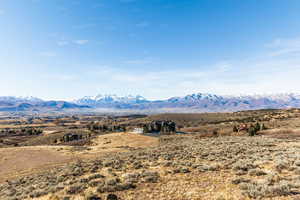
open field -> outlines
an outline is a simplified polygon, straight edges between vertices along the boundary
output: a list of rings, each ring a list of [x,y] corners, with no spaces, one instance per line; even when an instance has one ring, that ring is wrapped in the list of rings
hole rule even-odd
[[[231,113],[189,114],[165,114],[139,117],[127,116],[76,116],[66,117],[55,119],[55,127],[52,122],[45,123],[43,118],[39,119],[44,127],[38,127],[43,131],[37,131],[35,124],[27,125],[22,132],[18,123],[14,126],[12,121],[8,121],[13,128],[3,130],[1,134],[2,148],[0,148],[0,199],[38,199],[42,200],[55,199],[83,199],[106,199],[137,200],[142,199],[181,200],[266,199],[300,199],[300,112],[296,109],[289,110],[268,110]],[[170,120],[177,123],[177,134],[134,134],[135,127],[141,127],[154,120]],[[251,137],[243,130],[236,132],[233,127],[239,125],[252,124],[258,122],[267,127]],[[65,140],[66,136],[71,136],[72,140]]]
[[[11,177],[16,177],[21,174],[25,174],[34,173],[35,169],[37,171],[43,168],[45,169],[56,165],[66,163],[73,160],[71,156],[61,152],[59,147],[46,147],[40,146],[42,147],[28,147],[12,148],[14,147],[4,148],[0,149],[0,183]]]
[[[107,135],[97,136],[89,148],[83,148],[78,151],[74,147],[68,146],[29,146],[16,148],[12,147],[4,148],[0,149],[0,183],[11,177],[15,177],[21,174],[31,174],[36,171],[40,171],[44,169],[49,169],[49,167],[82,159],[94,158],[102,154],[113,152],[124,152],[130,149],[136,149],[150,147],[158,145],[158,140],[157,138],[127,133],[116,133]]]

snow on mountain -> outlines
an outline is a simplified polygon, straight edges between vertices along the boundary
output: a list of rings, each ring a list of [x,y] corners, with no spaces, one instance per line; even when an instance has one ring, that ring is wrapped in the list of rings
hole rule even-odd
[[[209,93],[197,93],[179,97],[173,97],[166,100],[160,100],[150,101],[139,95],[135,96],[131,95],[124,96],[112,95],[108,95],[86,96],[73,102],[57,101],[44,101],[41,99],[33,97],[11,97],[13,96],[0,97],[0,111],[18,111],[22,110],[26,111],[37,110],[54,110],[77,109],[87,109],[91,110],[101,108],[119,110],[125,109],[129,110],[152,111],[164,112],[165,109],[169,112],[225,112],[260,109],[268,109],[272,108],[277,109],[292,108],[290,107],[300,108],[300,95],[292,93],[272,94],[237,95],[236,96],[208,94]]]
[[[206,93],[195,93],[197,94],[192,94],[181,97],[173,97],[166,100],[149,101],[141,96],[134,96],[130,95],[122,97],[115,95],[100,95],[93,97],[85,97],[76,101],[77,104],[90,106],[98,108],[107,108],[126,109],[149,110],[167,109],[171,110],[175,108],[183,110],[195,110],[201,112],[215,112],[230,111],[249,110],[258,109],[279,108],[300,107],[300,95],[294,94],[274,94],[250,95],[224,96]]]
[[[90,108],[87,106],[83,106],[72,103],[71,103],[64,101],[45,101],[41,99],[32,96],[26,97],[25,97],[3,96],[1,97],[0,98],[0,111],[9,112],[31,111],[59,111],[67,109],[77,109]]]
[[[83,105],[91,105],[106,104],[125,103],[138,103],[147,102],[147,100],[143,97],[139,95],[135,96],[131,95],[124,96],[110,95],[99,95],[95,96],[86,96],[80,99],[74,101],[75,103]]]
[[[201,93],[196,93],[198,94],[193,94],[182,97],[174,97],[167,100],[170,101],[191,101],[208,100],[213,100],[211,101],[219,100],[223,98],[222,96],[214,95],[215,94]]]

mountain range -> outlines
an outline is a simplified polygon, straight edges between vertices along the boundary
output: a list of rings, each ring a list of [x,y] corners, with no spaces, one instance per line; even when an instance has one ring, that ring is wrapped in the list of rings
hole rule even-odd
[[[0,111],[5,112],[37,112],[58,111],[62,111],[70,109],[86,109],[90,107],[83,105],[78,105],[74,103],[70,102],[62,101],[45,101],[41,99],[33,97],[22,97],[2,96],[4,97],[0,97]]]
[[[87,96],[70,102],[64,101],[47,101],[33,97],[0,97],[0,111],[5,112],[21,112],[25,111],[34,112],[39,112],[58,111],[62,112],[71,110],[86,112],[100,112],[104,110],[109,111],[135,111],[148,113],[151,112],[228,112],[245,110],[264,109],[282,109],[294,107],[296,108],[300,108],[300,95],[291,93],[287,94],[259,95],[223,96],[212,94],[198,93],[180,97],[174,97],[164,100],[148,100],[140,95],[134,96],[130,95],[126,96],[108,95]]]
[[[97,108],[112,108],[117,109],[140,110],[152,110],[173,112],[228,112],[245,110],[264,109],[268,109],[272,108],[276,109],[283,108],[300,107],[300,95],[296,94],[284,94],[262,95],[251,95],[229,96],[222,96],[213,94],[197,93],[198,94],[193,94],[182,97],[174,97],[164,100],[159,100],[151,101],[146,99],[141,96],[131,96],[119,97],[115,95],[100,95],[93,97],[85,97],[74,102],[79,105],[85,105]]]

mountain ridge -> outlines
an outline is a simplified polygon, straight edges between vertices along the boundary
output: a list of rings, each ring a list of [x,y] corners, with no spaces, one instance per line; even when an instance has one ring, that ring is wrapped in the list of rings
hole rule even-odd
[[[219,95],[207,93],[195,93],[180,97],[172,97],[165,100],[148,100],[140,95],[129,95],[125,96],[111,95],[106,95],[86,96],[82,98],[71,101],[47,101],[34,97],[26,97],[0,96],[0,111],[14,112],[19,111],[65,111],[74,109],[81,111],[97,111],[101,109],[126,110],[137,110],[143,112],[153,111],[158,112],[187,112],[191,111],[196,112],[230,112],[246,110],[265,109],[282,109],[294,107],[296,108],[300,108],[300,95],[295,93],[262,94],[248,95]]]
[[[67,109],[80,109],[89,108],[89,106],[79,105],[76,104],[71,102],[63,101],[52,101],[54,100],[47,101],[34,97],[24,97],[4,96],[0,96],[0,111],[5,112],[38,112],[59,111],[63,111]]]
[[[279,108],[300,107],[300,95],[293,93],[266,94],[246,95],[220,95],[205,93],[197,93],[179,97],[172,97],[165,100],[148,100],[140,95],[134,96],[131,95],[123,97],[119,97],[114,94],[112,98],[108,95],[102,95],[100,99],[99,98],[89,99],[84,102],[80,99],[74,102],[80,105],[86,105],[98,108],[132,109],[141,110],[152,110],[167,109],[185,110],[189,111],[190,110],[202,112],[227,112],[245,110]],[[93,102],[90,104],[86,102]]]

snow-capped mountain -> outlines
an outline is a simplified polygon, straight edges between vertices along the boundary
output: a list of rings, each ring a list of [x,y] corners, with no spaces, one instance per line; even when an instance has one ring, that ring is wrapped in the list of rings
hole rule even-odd
[[[174,103],[172,106],[181,107],[188,107],[193,109],[207,112],[216,111],[230,111],[249,110],[258,109],[279,108],[300,107],[300,95],[296,94],[282,94],[260,95],[250,95],[228,96],[222,96],[211,94],[205,94],[199,93],[197,94],[188,95],[184,97],[175,98],[171,98],[167,101]]]
[[[150,101],[139,95],[135,96],[131,95],[126,96],[108,95],[87,96],[72,102],[60,101],[45,101],[41,99],[33,97],[0,97],[0,111],[47,111],[51,110],[60,111],[64,111],[70,109],[76,109],[82,111],[97,111],[103,109],[121,110],[145,112],[225,112],[260,109],[268,109],[272,108],[276,109],[289,108],[293,107],[300,108],[300,95],[291,93],[287,94],[276,94],[254,95],[240,95],[234,96],[224,95],[224,96],[212,94],[200,93],[178,97],[173,97],[166,100],[160,100]]]
[[[85,97],[74,102],[80,105],[87,105],[96,108],[130,109],[141,110],[172,110],[181,111],[212,112],[237,111],[242,110],[264,109],[271,108],[279,108],[300,107],[300,95],[296,94],[281,94],[259,95],[249,95],[227,96],[203,93],[198,93],[180,97],[174,97],[164,100],[151,101],[139,96],[130,96],[120,97],[116,95],[100,95],[93,97]]]
[[[130,104],[143,103],[148,102],[145,98],[139,95],[135,96],[131,95],[124,96],[110,95],[99,95],[95,96],[87,96],[80,99],[74,101],[74,103],[76,103],[80,105],[99,106],[107,104]]]
[[[84,106],[64,101],[45,101],[41,99],[34,97],[21,97],[7,96],[3,96],[1,97],[0,98],[0,111],[5,112],[12,112],[33,111],[46,111],[44,112],[51,111],[62,111],[68,109],[77,109],[88,108],[88,106]]]
[[[167,101],[172,102],[188,101],[192,102],[196,102],[200,100],[207,100],[214,101],[223,99],[223,97],[221,96],[216,95],[212,94],[202,93],[196,93],[198,94],[193,94],[182,97],[173,97],[167,100]]]

